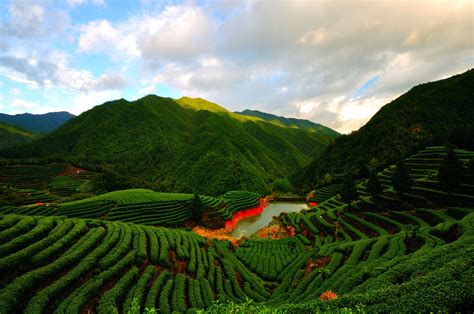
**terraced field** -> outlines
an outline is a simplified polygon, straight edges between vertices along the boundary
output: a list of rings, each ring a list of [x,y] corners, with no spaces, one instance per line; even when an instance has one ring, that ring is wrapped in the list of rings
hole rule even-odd
[[[0,309],[2,313],[24,312],[29,313],[78,313],[90,310],[100,313],[127,312],[134,300],[143,308],[157,308],[164,313],[209,307],[214,300],[242,302],[247,298],[276,307],[291,303],[315,301],[324,291],[330,290],[341,296],[338,305],[351,306],[357,296],[363,296],[372,309],[385,310],[394,303],[393,298],[378,298],[381,293],[388,296],[396,293],[399,298],[415,301],[416,291],[422,285],[438,296],[446,291],[434,291],[440,282],[456,289],[458,303],[444,303],[422,304],[429,309],[459,309],[472,295],[472,259],[474,252],[474,213],[457,220],[465,211],[453,210],[444,212],[426,210],[419,212],[431,216],[427,220],[417,213],[393,213],[391,218],[376,214],[367,215],[371,220],[358,220],[354,217],[348,224],[356,223],[349,235],[319,244],[304,245],[297,237],[279,240],[248,240],[237,248],[224,241],[209,241],[191,232],[127,223],[53,217],[10,215],[0,215]],[[410,221],[419,228],[413,229],[399,222]],[[447,262],[447,269],[441,273],[436,267]],[[399,228],[398,232],[385,229],[387,225]],[[416,303],[412,309],[421,309],[421,303]],[[434,216],[440,223],[432,227]],[[401,294],[395,287],[404,286]],[[374,236],[367,234],[369,228]]]
[[[409,193],[405,193],[406,205],[411,206],[401,211],[400,206],[400,201],[392,186],[392,177],[396,166],[390,166],[377,174],[384,191],[379,196],[382,200],[380,205],[373,204],[366,189],[367,181],[361,181],[357,186],[357,190],[360,196],[352,205],[355,209],[350,212],[347,211],[347,204],[343,202],[338,194],[328,197],[335,189],[334,185],[318,190],[312,199],[316,199],[319,190],[322,194],[321,199],[327,198],[315,207],[303,214],[299,213],[283,214],[280,219],[282,225],[293,227],[297,234],[319,244],[342,239],[358,240],[391,234],[398,232],[407,226],[418,228],[434,225],[449,220],[448,212],[453,215],[462,215],[470,210],[452,205],[461,203],[465,207],[474,208],[474,178],[466,175],[463,180],[447,199],[448,193],[440,185],[437,178],[441,160],[446,156],[448,150],[444,147],[428,147],[428,148],[406,159],[406,163],[409,168],[409,173],[414,182],[412,189]],[[466,163],[474,157],[474,152],[463,150],[455,150],[456,155],[462,162]],[[419,219],[423,217],[426,221]]]
[[[62,198],[70,196],[77,193],[87,193],[93,191],[93,184],[100,174],[81,169],[65,163],[54,163],[42,165],[30,165],[20,164],[0,166],[0,205],[29,205],[37,203],[46,203],[59,201]]]
[[[253,192],[237,191],[228,192],[219,198],[189,194],[169,193],[162,193],[144,189],[131,189],[129,190],[117,191],[73,202],[30,206],[0,206],[0,212],[7,214],[58,216],[64,216],[72,218],[89,218],[104,219],[112,221],[131,222],[144,225],[167,226],[181,225],[192,218],[198,218],[202,211],[206,211],[211,216],[217,217],[222,222],[230,217],[237,211],[253,207],[259,204],[259,195]]]
[[[440,161],[447,151],[433,146],[407,159],[414,185],[411,191],[405,195],[407,201],[402,208],[392,185],[393,166],[378,173],[383,185],[380,204],[375,205],[365,190],[366,182],[362,180],[357,186],[360,197],[349,209],[332,188],[327,188],[326,200],[307,211],[279,215],[280,226],[295,230],[296,236],[277,240],[252,238],[242,240],[235,244],[225,241],[207,239],[188,231],[151,226],[181,223],[193,215],[193,206],[200,204],[221,218],[231,217],[236,211],[256,206],[259,194],[234,190],[218,198],[188,194],[171,194],[142,190],[118,191],[79,201],[51,206],[2,206],[0,217],[0,313],[128,313],[131,308],[136,312],[154,309],[163,313],[181,313],[214,308],[217,304],[251,302],[264,306],[263,310],[303,313],[322,311],[338,312],[345,307],[354,311],[379,312],[465,312],[474,308],[474,211],[472,178],[468,175],[448,198],[436,179]],[[457,150],[456,154],[466,161],[474,156],[471,152]]]

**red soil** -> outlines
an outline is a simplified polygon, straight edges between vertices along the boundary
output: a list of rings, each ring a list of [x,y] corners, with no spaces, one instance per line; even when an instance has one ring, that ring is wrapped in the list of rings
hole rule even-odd
[[[198,226],[192,229],[194,232],[204,237],[209,238],[223,240],[227,240],[237,245],[237,239],[228,234],[235,229],[238,222],[245,218],[250,217],[261,214],[266,206],[268,205],[268,200],[264,198],[259,199],[260,204],[256,207],[239,211],[233,214],[232,219],[225,221],[225,227],[220,229],[210,229]]]
[[[59,176],[73,176],[80,173],[87,172],[86,170],[70,165],[67,165],[64,170]]]
[[[308,207],[314,207],[318,206],[318,203],[316,202],[311,202],[311,201],[307,203],[308,205]]]
[[[231,231],[234,230],[238,222],[246,218],[258,215],[262,213],[264,208],[268,205],[268,201],[263,198],[259,198],[260,204],[256,207],[244,210],[239,211],[233,214],[232,218],[231,219],[226,221],[225,224],[225,228]]]

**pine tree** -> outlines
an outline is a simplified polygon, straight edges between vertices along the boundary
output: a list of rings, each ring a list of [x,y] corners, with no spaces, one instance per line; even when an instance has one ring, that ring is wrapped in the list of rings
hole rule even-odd
[[[380,195],[382,192],[382,187],[378,178],[377,172],[374,168],[373,170],[371,170],[369,179],[367,183],[367,190],[370,194],[372,198],[372,201],[376,204],[378,204],[380,200]]]
[[[356,189],[355,182],[352,176],[353,175],[346,175],[343,182],[342,189],[340,194],[343,201],[348,204],[349,210],[351,207],[351,202],[358,197],[358,194]]]
[[[397,163],[396,167],[395,172],[392,178],[392,182],[394,189],[398,195],[400,199],[404,199],[404,194],[410,191],[413,183],[411,178],[410,178],[408,169],[405,164],[403,159]]]
[[[462,163],[455,154],[453,146],[449,146],[447,154],[440,164],[440,168],[438,174],[438,179],[440,184],[450,195],[455,187],[463,180],[464,174]]]

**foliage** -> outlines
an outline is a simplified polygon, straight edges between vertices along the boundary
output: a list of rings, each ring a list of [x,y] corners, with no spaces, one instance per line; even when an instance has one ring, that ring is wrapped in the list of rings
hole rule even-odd
[[[249,190],[268,195],[271,191],[271,183],[277,178],[286,177],[309,163],[310,157],[318,153],[335,138],[338,134],[324,134],[299,128],[285,127],[261,119],[232,113],[221,107],[201,99],[182,98],[177,100],[150,95],[132,102],[121,99],[98,106],[70,120],[57,130],[28,145],[0,152],[0,156],[20,158],[41,157],[56,155],[86,165],[101,166],[105,171],[102,190],[107,191],[140,186],[130,178],[154,183],[159,190],[212,195],[218,195],[230,190]]]
[[[457,187],[462,180],[464,175],[462,162],[457,158],[454,152],[454,147],[450,146],[448,149],[448,153],[442,161],[439,169],[438,178],[440,185],[444,187],[450,194],[453,189]]]
[[[358,197],[358,194],[356,189],[355,182],[352,176],[352,175],[349,174],[345,176],[342,186],[342,189],[340,193],[341,197],[341,199],[351,207],[351,202]]]
[[[355,172],[358,177],[364,172],[368,163],[374,158],[378,161],[378,167],[385,167],[427,146],[436,145],[444,145],[451,142],[459,147],[467,149],[474,149],[474,89],[472,88],[474,80],[474,69],[447,79],[415,86],[406,93],[381,108],[369,122],[357,131],[339,137],[318,155],[314,155],[311,163],[293,177],[293,183],[296,189],[308,191],[314,188],[327,172],[335,177],[348,172]]]
[[[36,134],[16,126],[1,122],[0,123],[0,149],[3,149],[17,145],[28,143],[39,136]]]
[[[281,179],[276,179],[273,183],[273,191],[278,192],[288,193],[289,192],[293,192],[293,187],[288,179],[284,178],[279,178]]]
[[[397,163],[394,175],[392,179],[392,182],[394,189],[402,200],[404,196],[404,193],[406,193],[410,191],[413,183],[412,179],[410,177],[408,169],[404,161],[405,160],[401,160]]]
[[[370,176],[367,183],[367,190],[372,197],[372,199],[376,204],[378,203],[380,199],[380,195],[382,192],[382,187],[379,180],[377,173],[374,169],[370,171]]]

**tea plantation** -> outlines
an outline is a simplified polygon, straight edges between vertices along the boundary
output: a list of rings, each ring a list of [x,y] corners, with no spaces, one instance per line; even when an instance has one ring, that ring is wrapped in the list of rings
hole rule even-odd
[[[244,307],[250,312],[288,313],[335,312],[466,312],[473,309],[474,291],[474,192],[473,177],[467,172],[456,185],[448,191],[438,175],[449,151],[446,147],[430,147],[404,160],[413,186],[401,195],[393,185],[398,166],[390,166],[377,174],[381,187],[377,202],[369,191],[367,180],[356,181],[357,196],[350,204],[343,202],[341,185],[322,187],[311,196],[319,204],[306,211],[282,214],[274,220],[281,228],[292,229],[295,235],[278,239],[252,237],[233,243],[205,238],[181,228],[170,229],[163,226],[181,226],[201,215],[229,219],[235,212],[259,205],[259,194],[242,191],[231,191],[217,198],[192,194],[162,193],[144,189],[117,191],[72,202],[0,207],[0,313],[138,313],[154,311],[159,313],[229,312]],[[455,150],[455,155],[465,168],[474,157],[473,151]]]

